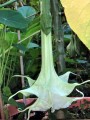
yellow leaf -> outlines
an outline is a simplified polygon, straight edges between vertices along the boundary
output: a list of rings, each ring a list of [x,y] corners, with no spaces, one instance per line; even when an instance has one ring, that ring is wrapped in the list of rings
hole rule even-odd
[[[65,9],[65,14],[68,22],[73,31],[77,34],[81,41],[86,45],[89,50],[90,50],[90,0],[60,0],[62,4]]]

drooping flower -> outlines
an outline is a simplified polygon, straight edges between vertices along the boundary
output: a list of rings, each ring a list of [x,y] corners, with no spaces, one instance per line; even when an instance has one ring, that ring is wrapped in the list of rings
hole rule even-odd
[[[65,108],[69,106],[72,102],[78,99],[81,99],[82,97],[77,98],[73,98],[67,97],[73,90],[76,86],[81,85],[77,83],[70,84],[72,83],[68,83],[69,76],[71,72],[68,72],[63,75],[59,76],[56,74],[53,63],[52,48],[52,44],[51,33],[47,35],[46,35],[42,32],[42,64],[41,72],[40,72],[39,76],[36,81],[35,81],[30,78],[26,76],[23,77],[26,77],[28,80],[28,82],[30,86],[29,88],[22,90],[19,91],[13,95],[8,99],[10,99],[14,96],[19,93],[21,93],[26,96],[26,97],[31,95],[32,94],[36,95],[38,97],[35,103],[32,105],[28,107],[24,110],[21,110],[21,112],[22,112],[28,109],[28,117],[29,115],[31,110],[36,111],[45,111],[51,108],[53,112],[54,111],[57,110],[61,108]],[[84,82],[85,83],[80,83],[82,84],[86,83]],[[29,120],[29,117],[28,118]]]
[[[23,110],[20,109],[18,110],[22,112],[28,109],[28,120],[29,120],[29,115],[31,110],[36,111],[48,111],[46,110],[51,109],[53,113],[54,111],[59,109],[68,107],[72,102],[82,98],[83,97],[83,93],[82,93],[78,90],[76,91],[82,94],[82,97],[77,98],[79,97],[73,98],[67,97],[73,90],[75,87],[81,85],[78,83],[72,83],[74,84],[68,83],[69,76],[71,72],[68,72],[63,75],[59,76],[57,74],[54,68],[53,60],[52,45],[51,30],[48,34],[49,28],[46,35],[44,32],[44,31],[41,30],[41,36],[42,58],[42,64],[41,71],[36,81],[35,81],[30,78],[26,76],[23,77],[26,77],[30,86],[29,88],[22,90],[19,91],[13,95],[8,99],[10,99],[14,96],[19,93],[21,93],[26,97],[31,95],[32,94],[36,95],[37,96],[37,100],[31,105],[25,109]],[[80,84],[83,84],[87,82],[84,82]],[[46,0],[42,0],[40,1],[44,1]],[[47,19],[46,22],[47,24]],[[45,17],[46,19],[46,16]]]

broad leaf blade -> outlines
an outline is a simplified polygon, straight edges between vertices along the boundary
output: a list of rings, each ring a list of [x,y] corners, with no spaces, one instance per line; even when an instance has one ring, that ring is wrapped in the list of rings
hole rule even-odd
[[[34,48],[38,48],[40,46],[38,44],[31,42],[30,41],[27,45],[27,49]]]
[[[90,41],[90,13],[89,15],[90,7],[90,0],[85,0],[87,1],[83,0],[72,0],[74,1],[70,0],[60,0],[62,4],[65,9],[65,13],[67,18],[67,20],[70,26],[73,30],[78,36],[83,43],[88,47],[89,50],[90,48],[90,43],[89,45]]]
[[[40,32],[41,28],[40,22],[40,18],[38,18],[40,17],[36,18],[31,22],[30,26],[27,30],[27,32],[23,34],[24,38],[23,36],[22,40],[26,40],[27,39],[31,37],[29,36],[32,36]]]
[[[1,23],[10,27],[12,27],[18,29],[23,29],[27,27],[28,27],[28,26],[27,22],[24,18],[19,12],[12,10],[0,10],[0,23]]]
[[[26,50],[26,47],[22,44],[14,44],[12,45],[23,52],[27,51]]]
[[[34,8],[29,6],[22,6],[24,7],[19,7],[18,10],[23,16],[27,21],[28,22],[30,23],[35,17],[36,12]]]

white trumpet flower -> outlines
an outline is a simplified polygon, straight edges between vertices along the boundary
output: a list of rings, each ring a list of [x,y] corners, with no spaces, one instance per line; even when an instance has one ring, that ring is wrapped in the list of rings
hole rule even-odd
[[[69,76],[71,72],[68,72],[63,75],[59,76],[57,74],[54,68],[53,60],[52,47],[52,42],[51,33],[50,33],[47,35],[42,32],[41,31],[41,36],[42,54],[42,64],[41,71],[36,81],[35,81],[30,78],[26,76],[23,77],[26,77],[28,80],[28,82],[30,86],[29,88],[22,90],[19,91],[13,95],[8,99],[10,99],[14,96],[19,93],[21,93],[26,97],[31,95],[32,94],[36,95],[37,96],[37,100],[33,104],[29,106],[25,109],[23,110],[19,109],[20,112],[22,112],[28,109],[28,120],[29,120],[29,115],[31,110],[34,111],[48,111],[46,110],[51,109],[53,113],[54,111],[59,109],[69,107],[72,102],[77,100],[83,98],[83,93],[77,90],[77,92],[81,93],[82,95],[82,97],[77,98],[79,97],[73,98],[67,97],[67,95],[68,95],[72,92],[75,87],[81,85],[78,83],[72,83],[74,84],[68,83]],[[80,84],[83,84],[87,82],[84,82]],[[87,83],[89,81],[88,79]]]

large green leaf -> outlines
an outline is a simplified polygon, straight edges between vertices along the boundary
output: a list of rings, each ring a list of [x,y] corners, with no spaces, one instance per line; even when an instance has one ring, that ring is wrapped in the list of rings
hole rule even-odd
[[[34,19],[36,12],[34,8],[29,6],[22,6],[24,7],[19,7],[18,10],[29,23]]]
[[[7,26],[12,27],[19,29],[23,29],[29,26],[28,25],[28,24],[24,17],[17,11],[11,10],[0,10],[0,23],[7,25]]]
[[[37,44],[31,42],[31,41],[29,42],[28,42],[27,46],[26,46],[22,44],[13,44],[13,46],[20,50],[24,53],[30,49],[33,48],[38,48],[40,46]]]
[[[31,22],[30,26],[27,30],[27,32],[23,34],[23,38],[21,39],[25,40],[29,38],[30,38],[31,34],[32,36],[38,33],[38,31],[39,33],[41,29],[40,22],[40,17],[38,17],[36,18]]]
[[[25,33],[21,33],[21,41],[17,42],[18,41],[18,38],[17,38],[17,33],[14,32],[6,32],[6,39],[5,40],[6,40],[5,44],[7,45],[7,47],[5,47],[6,49],[5,49],[5,53],[7,53],[9,50],[13,49],[13,46],[10,46],[11,45],[11,40],[14,45],[14,43],[21,44],[21,43],[26,43],[27,42],[27,40],[30,40],[31,37],[34,35],[35,35],[40,32],[41,29],[41,27],[40,27],[40,17],[36,18],[31,23],[30,27],[26,31]],[[2,56],[2,54],[0,54],[0,58]],[[2,41],[0,41],[1,43]],[[8,44],[6,44],[7,42]],[[2,45],[2,44],[1,44]],[[8,48],[8,49],[7,48]]]
[[[90,48],[90,12],[89,14],[90,8],[90,0],[60,0],[62,4],[65,9],[65,13],[67,18],[67,20],[70,26],[73,30],[78,36],[83,43],[88,47],[89,50]]]

